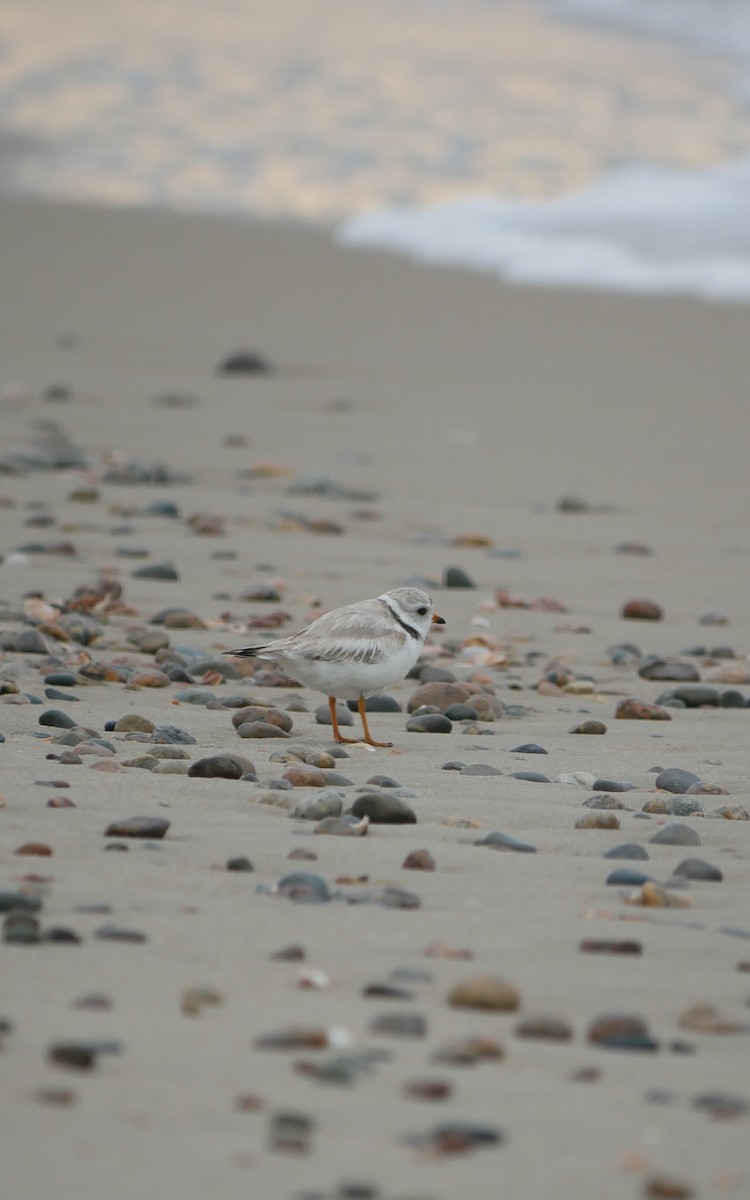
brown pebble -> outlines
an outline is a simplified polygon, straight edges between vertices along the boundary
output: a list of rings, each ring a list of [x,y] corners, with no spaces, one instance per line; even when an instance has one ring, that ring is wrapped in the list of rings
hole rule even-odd
[[[287,733],[292,730],[293,724],[291,717],[285,712],[276,708],[257,705],[249,705],[234,711],[231,720],[236,730],[244,724],[259,722],[275,726]]]
[[[452,1084],[448,1081],[437,1079],[418,1079],[407,1082],[403,1088],[404,1095],[408,1098],[423,1101],[435,1102],[448,1099],[453,1091]]]
[[[15,855],[49,857],[53,854],[53,849],[44,843],[34,842],[29,842],[21,845],[13,852]]]
[[[473,951],[465,947],[461,947],[454,944],[440,941],[436,941],[431,943],[426,947],[424,952],[425,956],[430,957],[463,960],[470,960],[474,958]]]
[[[680,908],[687,908],[693,906],[690,898],[670,889],[663,888],[652,881],[648,881],[625,898],[625,903],[634,906]]]
[[[257,1095],[250,1093],[241,1093],[235,1098],[234,1105],[235,1109],[241,1112],[255,1112],[260,1111],[265,1108],[265,1101]]]
[[[129,713],[118,719],[115,725],[115,732],[121,733],[134,731],[148,733],[152,733],[156,727],[154,723],[149,719],[137,713]]]
[[[694,1189],[687,1183],[670,1176],[660,1175],[652,1175],[644,1181],[642,1194],[648,1200],[690,1200],[695,1194]]]
[[[598,1082],[601,1078],[602,1073],[600,1069],[595,1067],[579,1068],[571,1072],[568,1078],[573,1082],[593,1083]]]
[[[297,962],[304,961],[306,954],[305,948],[299,944],[291,944],[277,951],[270,956],[273,961],[284,961]]]
[[[664,616],[664,612],[661,606],[655,602],[648,599],[631,599],[624,604],[620,614],[623,619],[658,621],[662,620]]]
[[[327,777],[325,773],[322,769],[306,766],[304,767],[293,767],[284,773],[283,778],[292,783],[293,787],[322,787],[327,785]]]
[[[567,1022],[553,1017],[537,1017],[522,1021],[516,1028],[515,1032],[517,1037],[540,1040],[559,1041],[570,1041],[573,1036],[573,1030]]]
[[[432,1053],[432,1060],[455,1066],[470,1066],[481,1061],[495,1061],[503,1059],[505,1055],[504,1047],[494,1039],[487,1037],[472,1036],[445,1044]]]
[[[520,993],[514,986],[494,976],[476,976],[454,986],[448,996],[448,1002],[451,1007],[476,1009],[487,1011],[515,1011],[520,1005]]]
[[[607,732],[607,727],[603,722],[596,720],[587,720],[573,727],[569,732],[573,734],[589,735],[604,734]]]
[[[678,1021],[678,1026],[683,1029],[698,1033],[722,1035],[745,1033],[750,1032],[750,1026],[724,1017],[719,1012],[712,1004],[698,1004],[690,1007],[681,1015]]]
[[[67,797],[61,796],[51,796],[46,803],[46,807],[55,808],[69,808],[76,807],[75,803]]]
[[[648,1029],[645,1021],[640,1017],[627,1014],[608,1014],[597,1018],[591,1024],[587,1032],[587,1041],[593,1044],[605,1043],[614,1039],[641,1038],[648,1035]]]
[[[318,856],[314,851],[302,847],[298,847],[289,852],[287,859],[292,860],[313,861],[317,860]]]
[[[69,1089],[55,1088],[49,1087],[36,1090],[35,1097],[39,1102],[60,1107],[71,1105],[77,1101],[76,1093]]]
[[[668,711],[657,704],[633,698],[628,698],[619,703],[615,711],[615,719],[664,720],[672,720],[671,715]]]
[[[577,819],[575,823],[575,829],[587,829],[616,830],[620,829],[620,823],[619,819],[614,812],[608,811],[596,811],[587,814]]]
[[[434,871],[436,866],[434,858],[427,849],[419,849],[411,852],[407,855],[402,864],[402,868],[429,871]]]
[[[154,669],[144,671],[132,676],[126,686],[130,689],[143,687],[154,688],[160,688],[169,686],[171,682],[170,678],[162,672]]]
[[[205,1007],[222,1005],[224,999],[219,992],[212,988],[203,986],[186,989],[182,994],[180,1001],[180,1009],[183,1014],[189,1016],[199,1016]]]
[[[584,953],[598,953],[622,955],[642,955],[642,946],[640,942],[633,940],[601,939],[583,939],[579,945],[579,950]]]

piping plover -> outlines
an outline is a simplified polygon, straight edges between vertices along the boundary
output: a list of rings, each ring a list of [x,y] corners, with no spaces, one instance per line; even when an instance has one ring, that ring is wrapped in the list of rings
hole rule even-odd
[[[276,663],[302,684],[327,694],[335,742],[351,743],[360,740],[342,737],[336,713],[336,698],[357,700],[364,733],[364,742],[375,747],[386,747],[393,743],[373,741],[367,722],[365,700],[401,680],[416,663],[431,625],[446,623],[434,611],[432,600],[426,593],[416,587],[400,587],[376,597],[341,607],[324,614],[298,633],[268,644],[243,648],[228,652],[236,656],[256,657]]]

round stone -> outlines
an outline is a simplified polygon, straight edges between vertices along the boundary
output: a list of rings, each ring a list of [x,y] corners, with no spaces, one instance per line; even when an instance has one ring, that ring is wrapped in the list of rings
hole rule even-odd
[[[285,739],[291,736],[277,725],[263,720],[254,720],[240,724],[237,728],[237,732],[238,736],[244,739]]]
[[[693,881],[712,882],[719,882],[723,880],[723,874],[720,869],[704,860],[693,858],[682,861],[673,871],[673,876]]]
[[[319,794],[311,797],[306,797],[300,800],[289,813],[290,817],[298,820],[319,821],[331,817],[339,817],[343,810],[343,798],[336,793],[325,790]]]
[[[462,568],[455,566],[449,566],[444,569],[442,586],[446,588],[455,588],[472,589],[477,587],[472,578]]]
[[[367,816],[373,824],[412,824],[417,822],[417,818],[412,808],[402,799],[386,791],[366,793],[357,797],[351,807],[351,814],[359,818]]]
[[[659,773],[654,781],[657,788],[676,794],[685,794],[689,788],[700,781],[699,777],[689,770],[675,767],[666,769]]]
[[[147,564],[135,570],[131,573],[131,578],[161,581],[167,581],[174,582],[179,581],[180,576],[176,569],[171,562],[161,563]]]
[[[190,764],[187,773],[189,777],[206,778],[221,778],[233,780],[238,780],[248,768],[230,755],[214,755],[197,760]]]
[[[435,713],[413,717],[406,723],[406,730],[409,732],[441,734],[451,733],[453,726],[449,718],[441,713]]]
[[[419,870],[434,871],[436,866],[435,860],[429,851],[425,849],[419,849],[411,852],[407,855],[402,864],[402,869],[412,869]]]
[[[494,831],[487,834],[484,838],[476,840],[474,844],[480,846],[485,846],[493,850],[526,853],[537,853],[536,847],[499,831]]]
[[[114,727],[114,731],[119,733],[136,732],[152,733],[156,727],[153,721],[143,715],[135,713],[128,713],[117,720]]]
[[[701,838],[697,831],[686,825],[679,822],[669,822],[649,839],[650,844],[673,845],[701,845]]]
[[[620,829],[620,824],[619,819],[614,812],[604,811],[598,811],[589,813],[577,819],[575,823],[575,829]]]
[[[448,996],[448,1003],[451,1007],[474,1009],[486,1011],[515,1011],[520,1005],[520,994],[517,988],[503,980],[493,976],[481,975],[466,980],[453,987]]]
[[[392,696],[384,694],[379,694],[368,697],[365,702],[365,710],[369,713],[387,713],[402,712],[402,705]],[[347,706],[352,713],[358,711],[358,705],[356,701],[351,700],[347,702]]]
[[[162,818],[133,817],[113,822],[106,828],[104,836],[111,837],[121,837],[144,838],[155,840],[163,839],[170,825],[169,821]]]
[[[51,709],[42,713],[38,719],[38,723],[42,725],[65,729],[71,729],[76,728],[76,721],[66,713],[61,710]]]
[[[645,848],[639,844],[631,843],[622,843],[614,847],[604,853],[604,858],[612,859],[649,860],[649,855]]]
[[[547,776],[541,773],[532,771],[520,771],[512,773],[511,778],[523,781],[542,783],[549,783],[551,782]]]
[[[637,620],[660,621],[664,616],[664,611],[659,604],[649,599],[641,599],[637,598],[629,600],[623,605],[620,615],[622,619]]]
[[[641,665],[638,670],[638,675],[642,678],[650,680],[661,681],[699,682],[700,674],[693,664],[676,659],[668,659],[657,656],[649,656]]]
[[[519,1023],[515,1031],[517,1037],[537,1040],[552,1041],[570,1041],[573,1036],[573,1030],[568,1022],[554,1017],[541,1016],[529,1018]]]
[[[596,720],[587,720],[571,728],[569,732],[573,734],[594,735],[600,735],[607,732],[607,727],[603,722]]]
[[[546,755],[548,752],[545,748],[538,744],[534,743],[525,743],[511,749],[511,753],[538,754]]]
[[[633,698],[629,698],[620,702],[616,707],[615,714],[615,719],[663,720],[671,720],[670,714],[659,705]]]

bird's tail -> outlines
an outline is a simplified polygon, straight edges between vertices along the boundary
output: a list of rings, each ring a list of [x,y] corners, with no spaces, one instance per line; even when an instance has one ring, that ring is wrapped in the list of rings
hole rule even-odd
[[[225,652],[227,655],[237,657],[255,657],[262,653],[265,647],[257,646],[259,647],[249,647],[241,648]]]

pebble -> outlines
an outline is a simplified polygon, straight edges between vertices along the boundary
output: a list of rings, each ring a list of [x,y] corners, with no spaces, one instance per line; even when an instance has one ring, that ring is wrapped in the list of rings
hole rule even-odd
[[[725,1017],[712,1005],[707,1003],[694,1005],[687,1009],[678,1019],[678,1027],[693,1032],[714,1035],[728,1035],[741,1034],[750,1032],[750,1026]]]
[[[133,817],[113,822],[106,828],[104,836],[111,837],[126,837],[155,839],[163,839],[170,826],[170,822],[163,818]]]
[[[459,721],[468,721],[477,722],[479,715],[476,708],[472,705],[463,703],[449,705],[444,714],[450,720],[454,722]]]
[[[21,944],[26,945],[37,944],[40,940],[40,928],[39,921],[29,912],[16,910],[9,913],[3,921],[3,942],[11,944]]]
[[[451,733],[453,727],[452,723],[448,717],[440,713],[435,713],[412,717],[406,724],[406,730],[409,732],[443,734]]]
[[[597,793],[583,802],[584,806],[588,808],[600,810],[625,810],[626,806],[622,800],[615,796]]]
[[[690,858],[682,861],[673,871],[673,876],[695,881],[718,882],[723,881],[723,874],[720,869],[702,859]]]
[[[621,610],[620,615],[622,619],[637,620],[660,621],[664,616],[664,611],[659,604],[649,599],[636,599],[627,600]]]
[[[480,776],[498,776],[502,774],[500,769],[489,764],[476,763],[465,765],[460,768],[461,775]]]
[[[157,761],[155,766],[151,768],[152,773],[158,775],[178,775],[187,777],[189,770],[189,765],[185,762],[170,760]]]
[[[325,771],[319,768],[303,766],[289,768],[282,777],[294,787],[324,787],[329,783],[329,779]]]
[[[355,891],[347,893],[346,898],[349,904],[373,904],[388,908],[411,910],[421,908],[421,900],[416,894],[405,889],[393,886],[385,886]]]
[[[63,1043],[54,1043],[48,1048],[47,1055],[48,1060],[55,1065],[68,1067],[81,1070],[90,1070],[96,1065],[97,1049],[95,1043],[79,1042],[65,1042]]]
[[[520,994],[517,988],[503,980],[493,976],[483,975],[467,979],[453,987],[448,996],[449,1007],[475,1009],[486,1011],[514,1011],[520,1006]]]
[[[298,903],[324,903],[330,901],[331,895],[326,882],[321,876],[304,872],[296,872],[283,876],[276,885],[275,892]]]
[[[17,910],[28,912],[36,912],[40,910],[41,906],[41,900],[36,896],[26,894],[22,892],[7,890],[0,890],[0,912],[9,912]]]
[[[541,773],[532,771],[519,771],[511,774],[511,778],[523,781],[542,783],[551,783],[550,779],[545,775]]]
[[[403,1038],[420,1039],[427,1036],[427,1021],[422,1014],[411,1012],[401,1012],[393,1013],[389,1012],[379,1015],[371,1020],[368,1027],[368,1032],[377,1035]]]
[[[431,1156],[439,1156],[464,1155],[478,1148],[501,1145],[505,1140],[505,1134],[500,1128],[455,1121],[450,1123],[437,1126],[427,1135],[406,1137],[407,1144],[414,1144]]]
[[[570,1041],[573,1036],[573,1030],[569,1023],[558,1018],[542,1016],[529,1018],[521,1022],[516,1026],[515,1033],[517,1037],[539,1040],[552,1041]]]
[[[392,696],[384,694],[377,694],[367,698],[365,702],[365,710],[369,713],[398,713],[402,712],[402,705]],[[356,701],[347,701],[348,710],[353,713],[358,711],[358,706]]]
[[[651,876],[644,872],[631,868],[617,868],[610,873],[605,880],[605,884],[609,886],[622,886],[635,887],[640,886],[645,883],[651,881]]]
[[[604,853],[604,857],[610,859],[648,860],[649,856],[647,850],[643,846],[633,843],[621,843],[612,848]]]
[[[145,564],[131,572],[131,577],[135,579],[144,579],[148,580],[178,582],[181,577],[173,564],[168,562],[161,563]]]
[[[475,1035],[447,1043],[433,1052],[431,1060],[453,1066],[471,1066],[484,1061],[497,1061],[505,1058],[505,1051],[502,1045],[493,1038]]]
[[[230,871],[245,872],[249,872],[254,870],[252,863],[246,856],[236,856],[227,860],[226,864],[226,869]]]
[[[401,798],[385,792],[366,793],[357,797],[351,807],[351,814],[357,817],[367,816],[373,824],[412,824],[417,822],[416,814],[410,806]]]
[[[55,687],[47,687],[44,692],[45,698],[49,700],[63,700],[67,702],[79,702],[81,698],[71,693],[67,693]]]
[[[660,886],[652,880],[648,880],[626,898],[625,903],[632,906],[668,908],[684,908],[691,907],[692,903],[690,899]]]
[[[325,790],[318,795],[301,799],[289,812],[289,816],[294,819],[312,821],[320,821],[326,818],[335,818],[340,817],[343,810],[343,798],[336,792]]]
[[[569,785],[584,786],[582,787],[592,788],[596,777],[591,772],[565,772],[555,777],[553,782]]]
[[[538,754],[546,755],[548,752],[545,748],[538,744],[534,743],[525,743],[511,749],[511,753]]]
[[[410,869],[430,871],[434,871],[436,867],[435,860],[430,852],[426,849],[421,849],[410,852],[401,864],[403,869]]]
[[[703,684],[683,684],[673,689],[662,697],[657,698],[659,703],[666,702],[667,697],[674,698],[689,708],[708,707],[717,707],[720,702],[720,695],[717,689]]]
[[[579,950],[584,953],[624,955],[642,955],[642,945],[639,941],[623,939],[584,939],[579,944]]]
[[[642,663],[638,670],[638,675],[642,678],[650,680],[663,681],[696,682],[700,681],[700,674],[693,664],[684,662],[678,659],[664,658],[657,656],[648,656]]]
[[[728,789],[722,785],[715,783],[700,780],[692,785],[687,789],[686,795],[729,795]]]
[[[686,825],[679,822],[670,822],[657,831],[648,841],[653,844],[670,845],[701,845],[701,838],[697,831]]]
[[[696,1194],[692,1186],[683,1180],[671,1175],[656,1174],[645,1177],[643,1184],[642,1193],[645,1200],[692,1200]]]
[[[657,788],[676,794],[685,794],[692,785],[701,782],[698,776],[691,771],[676,767],[666,769],[660,772],[654,781]]]
[[[442,587],[447,588],[474,589],[477,585],[468,573],[458,566],[447,566],[443,572]]]
[[[340,726],[353,726],[354,720],[352,713],[344,701],[337,701],[336,707],[337,719]],[[328,704],[324,704],[315,709],[314,716],[317,724],[328,726],[332,725],[330,710]]]
[[[187,773],[189,777],[206,778],[220,778],[232,780],[238,780],[246,772],[254,774],[255,770],[252,763],[245,759],[241,760],[230,755],[215,755],[196,760],[189,765]]]
[[[536,847],[499,831],[494,831],[477,840],[472,844],[487,847],[494,850],[524,853],[537,853]]]
[[[16,848],[12,854],[24,856],[47,857],[52,856],[53,852],[52,848],[48,844],[37,842],[27,842]]]
[[[44,711],[37,720],[40,725],[49,726],[58,728],[69,729],[77,728],[76,721],[66,713],[60,710],[54,709]]]
[[[393,778],[386,775],[376,774],[366,780],[365,784],[371,787],[380,788],[399,788],[401,785]]]
[[[197,739],[185,731],[171,724],[165,724],[156,727],[150,736],[149,740],[156,744],[197,744]]]
[[[667,800],[666,807],[667,814],[683,817],[697,815],[701,816],[705,815],[706,810],[703,804],[693,796],[683,795],[673,795]]]
[[[447,1100],[452,1094],[452,1084],[442,1079],[427,1078],[410,1080],[403,1085],[403,1093],[406,1098],[420,1101],[433,1102]]]
[[[646,1023],[641,1017],[627,1014],[607,1014],[594,1019],[588,1029],[586,1037],[588,1042],[605,1048],[654,1052],[659,1049],[659,1044],[651,1036]]]
[[[568,731],[572,734],[595,735],[606,734],[607,728],[603,722],[591,719],[583,722],[573,727]]]
[[[243,705],[234,711],[231,718],[232,723],[236,729],[247,723],[261,722],[276,726],[285,733],[290,733],[293,727],[292,719],[287,713],[277,708],[254,705]]]
[[[627,781],[607,779],[608,778],[597,778],[592,785],[592,790],[599,792],[612,792],[619,793],[633,790],[637,790],[637,785]]]
[[[671,715],[659,705],[634,698],[629,698],[618,703],[615,712],[615,719],[663,720],[671,720]]]
[[[278,726],[265,721],[253,721],[241,724],[237,729],[237,733],[241,738],[250,739],[287,738],[291,736]]]
[[[619,818],[612,812],[605,811],[603,812],[592,812],[577,819],[574,827],[577,829],[620,829],[620,823]]]
[[[726,1119],[744,1115],[750,1111],[750,1103],[742,1097],[726,1093],[711,1092],[698,1094],[692,1102],[694,1107],[709,1113],[715,1119]]]

